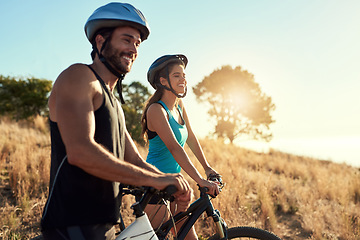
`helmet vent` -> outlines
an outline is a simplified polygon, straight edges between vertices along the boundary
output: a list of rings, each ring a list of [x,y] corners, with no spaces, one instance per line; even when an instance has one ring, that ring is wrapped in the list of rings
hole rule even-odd
[[[125,8],[128,12],[132,12],[125,6],[122,7]]]

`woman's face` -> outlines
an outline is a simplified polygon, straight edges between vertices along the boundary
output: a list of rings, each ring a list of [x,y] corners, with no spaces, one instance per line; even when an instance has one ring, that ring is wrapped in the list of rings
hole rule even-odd
[[[184,66],[182,65],[174,65],[170,71],[169,73],[169,77],[171,85],[174,90],[177,94],[184,94],[186,91],[187,82],[186,80]],[[168,84],[166,80],[166,85],[168,85]]]

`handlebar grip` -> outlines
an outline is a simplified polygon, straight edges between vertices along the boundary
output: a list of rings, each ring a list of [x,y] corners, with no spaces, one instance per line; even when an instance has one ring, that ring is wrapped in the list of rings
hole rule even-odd
[[[210,189],[206,187],[200,187],[198,184],[200,192],[205,193],[207,193]]]
[[[170,185],[166,187],[163,191],[166,196],[170,197],[178,191],[176,186],[174,185]]]

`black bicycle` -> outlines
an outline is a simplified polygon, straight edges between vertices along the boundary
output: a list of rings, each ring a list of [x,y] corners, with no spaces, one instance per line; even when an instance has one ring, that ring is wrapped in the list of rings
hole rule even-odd
[[[175,231],[174,239],[183,240],[189,231],[201,215],[206,212],[207,216],[212,218],[215,224],[217,233],[209,238],[209,240],[228,239],[248,239],[271,240],[281,240],[279,237],[272,233],[265,230],[253,227],[244,226],[228,228],[225,222],[222,218],[219,211],[214,208],[211,200],[214,196],[211,197],[206,193],[208,189],[199,187],[200,193],[200,197],[194,202],[190,206],[186,212],[182,212],[175,215],[155,229],[154,230],[159,240],[166,240],[171,229],[178,223],[183,222],[182,226],[179,231]],[[138,217],[144,214],[143,210],[149,202],[152,197],[156,195],[160,196],[163,200],[170,200],[172,194],[176,192],[175,186],[170,186],[163,191],[158,191],[153,188],[143,188],[142,190],[136,189],[124,189],[124,194],[131,194],[135,195],[139,194],[139,191],[143,193],[141,200],[136,203],[131,207],[134,209],[134,215]],[[220,183],[221,188],[224,186],[219,175],[214,179],[210,179]],[[125,229],[124,223],[121,223],[121,230]]]

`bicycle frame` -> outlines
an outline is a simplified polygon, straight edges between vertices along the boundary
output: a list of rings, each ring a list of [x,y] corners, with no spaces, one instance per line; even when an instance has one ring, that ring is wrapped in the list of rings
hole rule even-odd
[[[201,191],[200,194],[200,198],[190,205],[190,206],[186,212],[179,213],[164,223],[156,231],[156,235],[157,233],[159,239],[165,239],[167,235],[170,231],[173,226],[173,222],[178,223],[183,220],[186,219],[180,230],[178,231],[177,236],[177,240],[183,240],[191,228],[195,223],[203,212],[207,212],[206,213],[208,217],[212,217],[217,227],[218,232],[222,239],[223,238],[227,237],[227,228],[226,224],[220,215],[219,211],[214,209],[209,197],[205,192]]]
[[[158,239],[146,214],[136,218],[135,221],[122,231],[116,238],[116,240],[122,240],[130,238],[134,240],[143,240],[145,239],[158,240]]]

